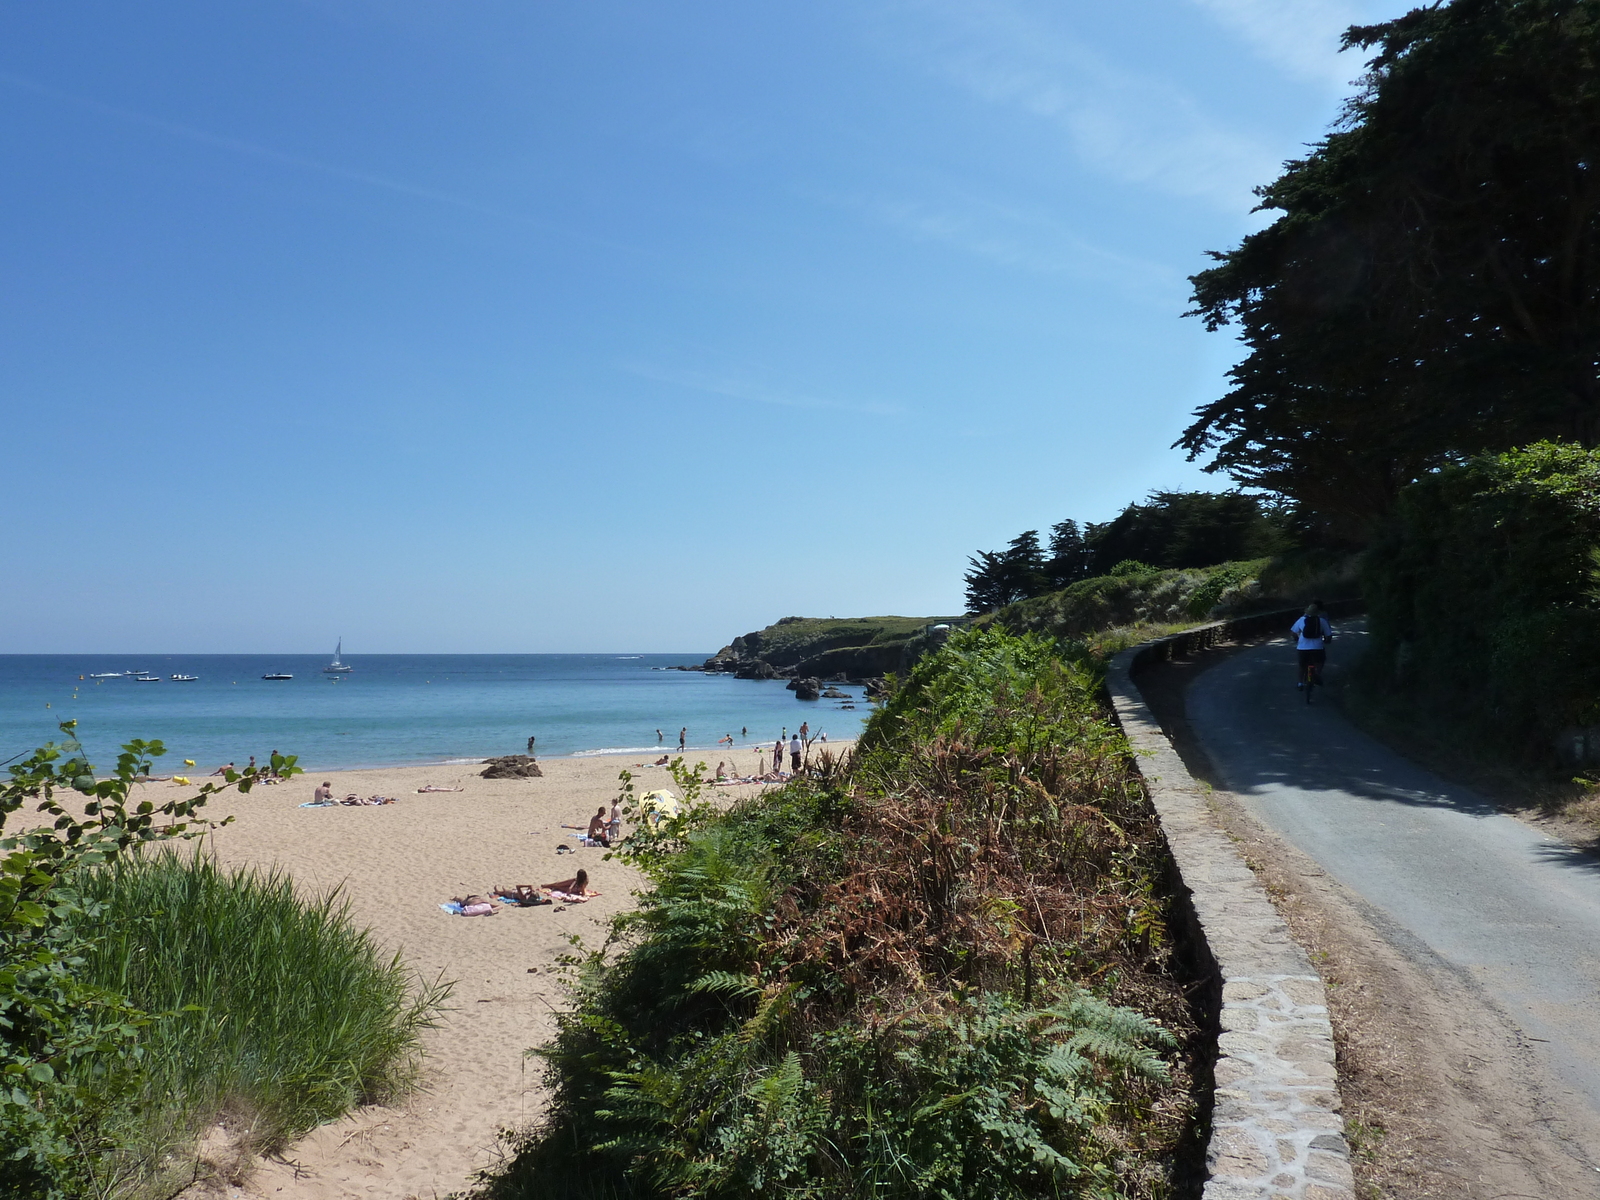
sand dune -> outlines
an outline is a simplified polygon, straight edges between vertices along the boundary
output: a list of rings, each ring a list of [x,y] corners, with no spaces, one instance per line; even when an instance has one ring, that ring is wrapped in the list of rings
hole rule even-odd
[[[497,1130],[526,1123],[540,1112],[539,1064],[523,1055],[550,1035],[562,992],[553,968],[574,933],[597,944],[605,918],[630,905],[641,877],[594,847],[558,854],[558,846],[578,847],[563,824],[580,825],[618,793],[617,772],[639,760],[629,756],[542,760],[543,779],[481,780],[476,766],[440,766],[304,776],[214,804],[212,816],[234,813],[238,820],[211,836],[212,850],[223,864],[281,865],[308,894],[340,888],[357,920],[423,975],[457,980],[449,1014],[426,1036],[425,1088],[400,1106],[368,1108],[314,1132],[273,1161],[260,1162],[242,1185],[223,1188],[224,1195],[272,1200],[339,1200],[350,1197],[432,1200],[459,1189],[497,1158]],[[489,918],[449,916],[437,906],[452,896],[518,883],[539,884],[569,878],[581,865],[604,895],[583,905],[503,910]],[[324,777],[336,791],[396,796],[400,803],[377,807],[299,808]],[[673,784],[664,769],[635,769],[639,791]],[[465,789],[455,793],[416,794],[428,783]],[[752,750],[736,754],[741,769],[755,762]],[[716,789],[728,798],[757,788]]]

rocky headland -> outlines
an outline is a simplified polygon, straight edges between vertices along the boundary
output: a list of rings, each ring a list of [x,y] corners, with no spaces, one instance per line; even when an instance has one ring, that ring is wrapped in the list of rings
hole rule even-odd
[[[702,664],[701,670],[732,674],[741,679],[788,679],[799,698],[817,699],[829,683],[863,684],[875,691],[889,673],[903,674],[928,650],[942,643],[952,629],[966,625],[968,617],[925,617],[807,618],[790,616],[762,629],[737,637]]]

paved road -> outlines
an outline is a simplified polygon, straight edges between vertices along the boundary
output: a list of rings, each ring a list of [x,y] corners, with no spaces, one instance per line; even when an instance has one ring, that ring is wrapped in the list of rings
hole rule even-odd
[[[1476,984],[1541,1051],[1572,1101],[1600,1114],[1600,862],[1502,813],[1470,790],[1447,783],[1355,730],[1329,702],[1306,706],[1294,686],[1294,652],[1288,640],[1236,653],[1200,674],[1187,692],[1186,709],[1192,728],[1224,784],[1261,819],[1392,920],[1391,940],[1412,957],[1430,953]],[[1340,661],[1356,659],[1365,635],[1352,630],[1334,642],[1328,682],[1337,684]]]

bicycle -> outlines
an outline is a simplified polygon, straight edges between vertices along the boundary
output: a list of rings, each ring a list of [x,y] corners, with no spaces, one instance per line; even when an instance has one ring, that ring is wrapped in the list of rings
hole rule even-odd
[[[1313,691],[1316,687],[1323,686],[1323,670],[1325,663],[1325,649],[1300,651],[1302,659],[1298,669],[1298,685],[1305,695],[1306,704],[1311,704]],[[1323,640],[1325,646],[1333,640],[1334,635],[1330,629]]]
[[[1311,704],[1313,689],[1323,684],[1321,663],[1309,662],[1303,667],[1301,682],[1306,704]]]

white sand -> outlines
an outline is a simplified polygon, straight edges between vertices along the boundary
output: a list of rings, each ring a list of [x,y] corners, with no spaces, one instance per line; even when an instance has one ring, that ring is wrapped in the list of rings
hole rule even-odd
[[[225,1194],[271,1200],[340,1200],[347,1197],[429,1200],[466,1187],[473,1173],[497,1161],[497,1130],[527,1124],[541,1111],[540,1063],[523,1055],[553,1033],[552,1011],[563,1001],[555,964],[574,933],[598,945],[605,918],[632,905],[639,874],[592,847],[558,855],[558,845],[580,847],[563,824],[582,825],[617,794],[619,769],[634,769],[636,793],[674,785],[665,769],[635,768],[637,755],[541,760],[543,779],[490,781],[479,777],[480,766],[444,766],[320,774],[218,800],[206,812],[214,819],[233,812],[238,820],[212,835],[213,851],[223,864],[279,865],[309,894],[340,888],[358,923],[371,928],[385,950],[398,950],[420,975],[457,980],[445,1022],[425,1035],[425,1088],[400,1106],[367,1108],[313,1132]],[[449,916],[437,906],[451,897],[519,883],[542,884],[569,878],[582,866],[602,896],[583,905],[504,908],[491,918]],[[375,807],[299,808],[326,777],[338,794],[398,796],[399,804]],[[465,788],[457,793],[416,794],[427,783]],[[716,797],[730,799],[760,788],[714,788]],[[750,770],[755,754],[743,749],[734,756],[739,769]]]

